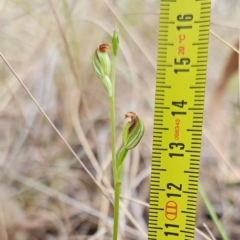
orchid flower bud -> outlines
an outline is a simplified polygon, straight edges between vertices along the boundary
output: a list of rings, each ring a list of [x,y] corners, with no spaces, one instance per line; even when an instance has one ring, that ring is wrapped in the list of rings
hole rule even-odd
[[[137,146],[140,141],[141,140],[144,133],[145,129],[143,122],[136,114],[132,112],[127,112],[129,113],[125,114],[125,118],[129,120],[129,121],[124,127],[122,135],[122,145],[123,145],[120,151],[119,152],[117,160],[117,166],[118,170],[117,179],[120,183],[121,181],[122,174],[123,168],[123,163],[126,156],[129,150],[130,150]]]
[[[141,139],[142,139],[145,129],[143,121],[134,113],[132,112],[127,112],[129,113],[125,114],[125,118],[129,120],[129,121],[124,127],[122,137],[123,147],[128,150],[132,149],[137,146]]]
[[[119,39],[117,30],[115,30],[113,31],[112,42],[112,47],[114,56],[117,56],[119,45]]]
[[[97,77],[101,79],[108,94],[108,96],[112,96],[112,86],[111,81],[109,77],[111,69],[111,64],[109,56],[107,52],[109,51],[110,47],[108,44],[101,44],[96,50],[92,58],[92,64],[94,72]]]

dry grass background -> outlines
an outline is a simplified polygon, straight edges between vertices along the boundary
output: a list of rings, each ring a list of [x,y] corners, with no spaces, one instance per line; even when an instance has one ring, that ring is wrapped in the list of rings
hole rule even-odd
[[[63,136],[102,187],[109,199],[105,197],[49,123],[11,72],[2,59],[0,65],[0,210],[0,240],[74,240],[95,239],[104,240],[111,239],[112,215],[112,206],[110,202],[112,191],[110,140],[108,102],[103,86],[93,74],[91,67],[91,56],[96,47],[101,43],[110,43],[110,34],[115,26],[119,28],[121,42],[118,63],[116,91],[116,118],[119,134],[123,121],[124,113],[134,111],[141,115],[146,125],[146,133],[139,147],[133,151],[126,161],[122,190],[122,199],[120,227],[122,239],[146,239],[149,194],[153,116],[159,9],[159,1],[149,0],[119,1],[71,0],[0,0],[0,51],[8,61]],[[239,131],[238,80],[237,74],[233,77],[231,84],[223,98],[223,104],[218,104],[218,109],[213,109],[212,97],[221,77],[223,69],[232,50],[226,43],[233,45],[238,41],[239,29],[239,5],[237,1],[221,0],[213,2],[212,9],[211,30],[227,42],[222,41],[212,34],[210,36],[204,127],[200,178],[203,186],[231,240],[240,240],[239,141]],[[197,229],[207,232],[202,223],[206,223],[217,239],[221,239],[200,197],[198,197]],[[196,240],[213,238],[201,236],[198,230],[195,235]],[[117,146],[120,147],[120,137],[118,133]]]

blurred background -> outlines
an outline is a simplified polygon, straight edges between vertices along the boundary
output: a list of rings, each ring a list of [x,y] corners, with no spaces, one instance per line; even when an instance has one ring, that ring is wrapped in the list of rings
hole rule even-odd
[[[118,27],[120,35],[120,49],[117,67],[116,99],[117,147],[119,149],[121,142],[120,132],[124,122],[124,114],[129,111],[137,112],[144,120],[146,131],[140,145],[130,153],[125,162],[124,178],[122,185],[122,203],[120,218],[121,240],[147,239],[147,230],[153,122],[153,114],[159,14],[160,1],[150,0],[103,0],[0,0],[0,51],[6,59],[71,147],[111,198],[112,190],[110,139],[110,126],[107,96],[101,82],[93,74],[91,63],[92,54],[100,43],[110,43],[113,28]],[[0,67],[0,240],[76,240],[95,239],[104,240],[111,239],[112,219],[112,205],[67,147],[10,70],[1,58]],[[238,51],[240,12],[240,2],[232,0],[214,0],[212,4],[211,26],[206,93],[200,180],[206,194],[229,239],[234,240],[240,239],[240,166],[239,151],[240,129],[239,118]],[[212,220],[201,197],[199,195],[195,239],[223,239]],[[204,222],[214,236],[207,232]]]

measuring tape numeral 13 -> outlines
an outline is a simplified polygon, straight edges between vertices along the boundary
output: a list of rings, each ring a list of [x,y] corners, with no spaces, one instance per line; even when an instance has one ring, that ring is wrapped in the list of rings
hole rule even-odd
[[[200,156],[203,114],[208,47],[211,1],[209,0],[161,0],[157,66],[156,88],[154,118],[154,124],[151,179],[150,202],[148,236],[148,240],[193,240],[195,224]]]

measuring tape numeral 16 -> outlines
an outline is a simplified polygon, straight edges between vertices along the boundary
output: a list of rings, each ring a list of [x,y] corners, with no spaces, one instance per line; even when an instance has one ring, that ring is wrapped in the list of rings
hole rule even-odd
[[[201,144],[203,113],[208,47],[211,1],[209,0],[161,0],[157,66],[156,90],[155,101],[152,163],[149,218],[148,237],[149,240],[190,240],[194,239],[194,233],[196,213],[199,168]]]

